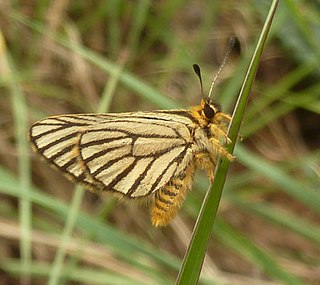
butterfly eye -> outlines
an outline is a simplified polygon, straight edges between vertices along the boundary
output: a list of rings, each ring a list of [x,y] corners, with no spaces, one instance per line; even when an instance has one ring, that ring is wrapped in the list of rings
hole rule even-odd
[[[205,104],[203,110],[203,112],[205,116],[207,119],[211,119],[213,118],[215,114],[215,110],[208,104]]]

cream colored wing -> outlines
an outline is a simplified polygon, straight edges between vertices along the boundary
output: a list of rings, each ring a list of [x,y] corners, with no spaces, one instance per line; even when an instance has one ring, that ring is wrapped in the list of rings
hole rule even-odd
[[[30,131],[30,139],[37,150],[53,165],[64,173],[69,179],[77,181],[95,190],[113,191],[129,197],[139,197],[148,195],[162,188],[170,179],[183,171],[193,158],[191,147],[193,143],[191,135],[191,127],[192,123],[189,117],[177,113],[185,111],[174,110],[163,112],[143,112],[106,115],[67,115],[48,118],[33,125]]]

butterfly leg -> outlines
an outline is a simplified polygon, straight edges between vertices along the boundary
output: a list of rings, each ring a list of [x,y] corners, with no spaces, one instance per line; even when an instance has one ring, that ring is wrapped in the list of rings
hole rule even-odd
[[[228,158],[228,160],[232,161],[235,157],[227,151],[217,138],[213,137],[212,137],[208,140],[210,140],[213,150],[214,148],[214,153],[224,157]]]
[[[195,155],[195,160],[197,164],[200,168],[204,169],[207,174],[209,177],[211,182],[213,181],[214,175],[213,177],[214,171],[214,169],[216,164],[208,153],[204,152],[200,152],[196,154]]]
[[[224,144],[230,144],[231,142],[231,141],[227,135],[227,130],[224,126],[220,126],[212,125],[210,126],[211,130],[210,129],[212,135],[213,133],[215,137],[221,138]]]
[[[193,181],[193,175],[195,171],[195,166],[192,164],[187,167],[187,169],[178,175],[170,179],[170,181],[161,189],[155,193],[154,198],[154,203],[151,212],[151,220],[153,225],[157,227],[162,226],[167,226],[170,222],[176,215],[185,198],[186,193],[191,189],[192,179]]]

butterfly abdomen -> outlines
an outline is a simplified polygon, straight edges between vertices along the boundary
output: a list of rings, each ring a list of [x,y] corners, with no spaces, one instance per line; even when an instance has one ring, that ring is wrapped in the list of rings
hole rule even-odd
[[[154,194],[154,203],[151,212],[151,221],[153,225],[157,227],[161,226],[165,226],[169,224],[171,220],[175,217],[183,202],[188,191],[190,191],[195,170],[195,165],[192,161],[191,164],[181,173],[177,176],[173,177],[165,186]]]

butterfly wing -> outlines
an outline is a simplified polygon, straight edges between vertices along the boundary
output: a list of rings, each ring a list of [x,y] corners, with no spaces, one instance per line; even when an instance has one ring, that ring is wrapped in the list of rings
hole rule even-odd
[[[65,115],[61,116],[56,116],[45,119],[34,124],[30,129],[29,136],[31,142],[34,149],[44,157],[50,164],[50,165],[59,170],[70,180],[79,182],[92,189],[99,189],[104,185],[99,185],[99,182],[94,180],[81,160],[79,145],[81,135],[98,122],[93,116],[87,115],[76,116],[70,115]]]
[[[191,128],[192,123],[189,118],[181,116],[177,110],[162,112],[145,112],[97,115],[68,115],[49,118],[35,124],[30,130],[30,138],[35,148],[53,165],[64,173],[69,179],[77,181],[94,190],[112,191],[130,197],[142,197],[161,189],[170,179],[183,171],[192,159],[191,147],[192,143]]]

